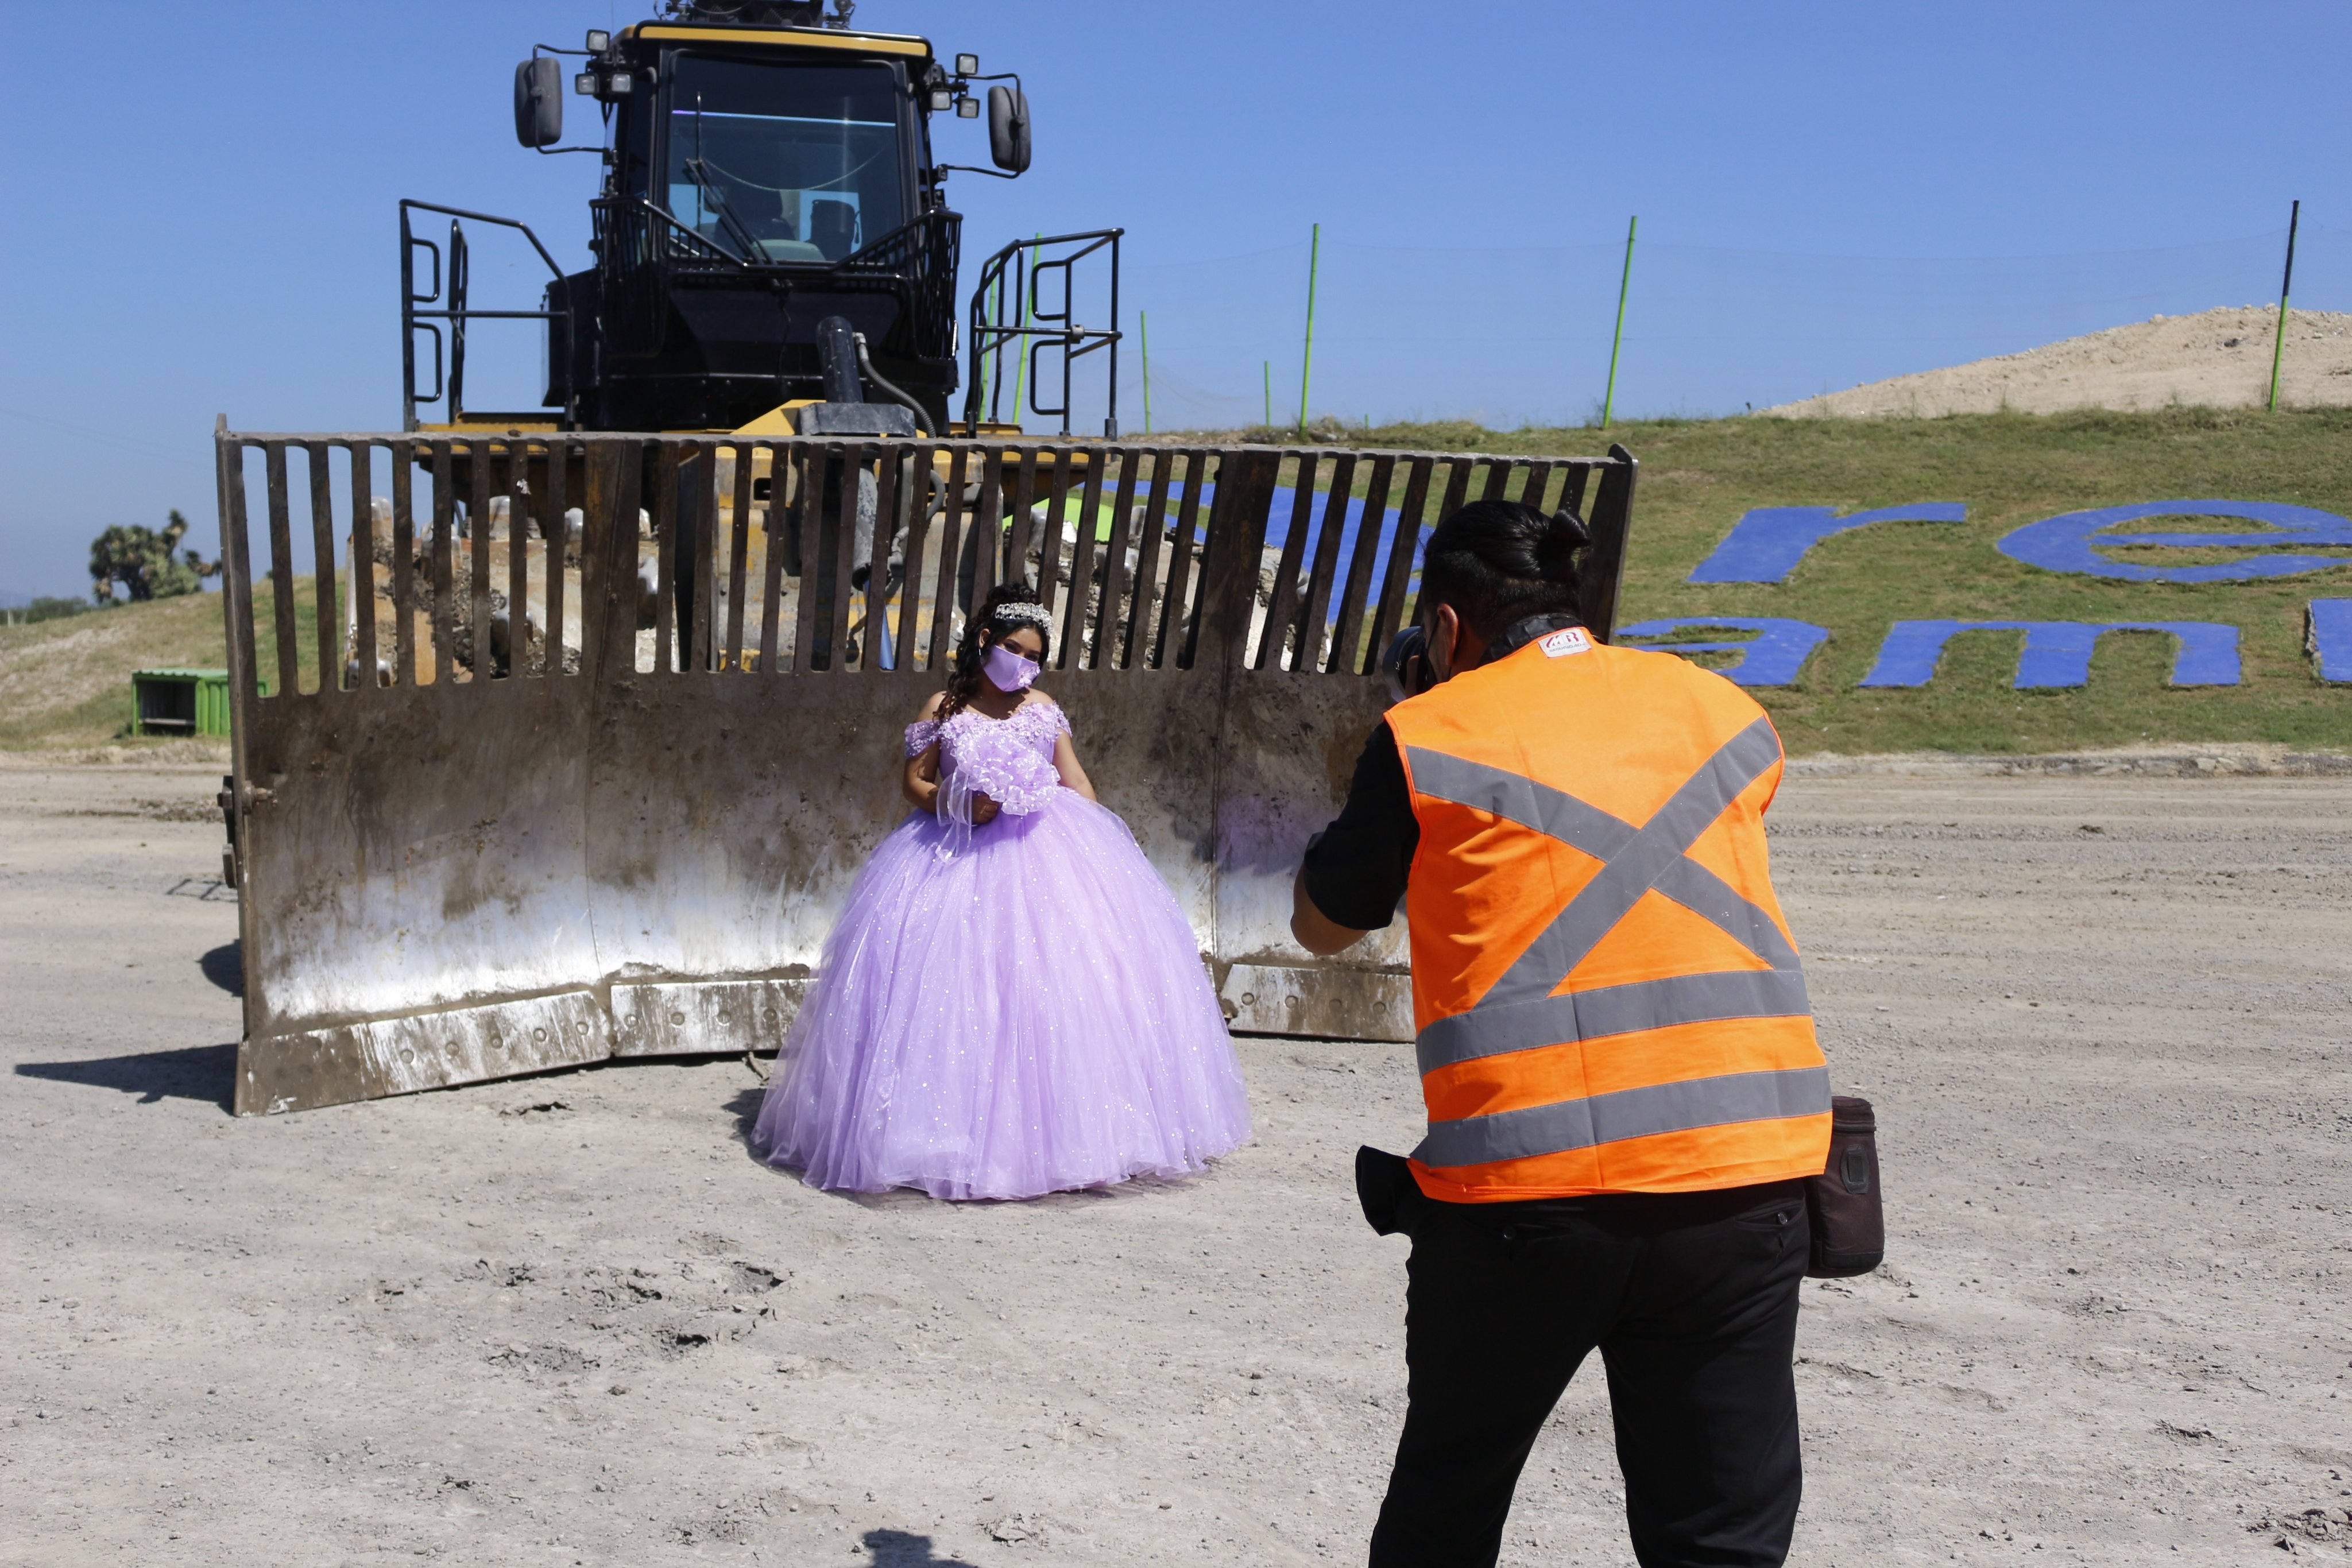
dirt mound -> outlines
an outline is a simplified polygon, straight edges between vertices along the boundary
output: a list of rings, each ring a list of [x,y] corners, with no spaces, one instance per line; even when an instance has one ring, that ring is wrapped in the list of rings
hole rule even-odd
[[[1885,380],[1769,408],[1765,413],[1792,417],[1931,416],[2008,411],[2040,413],[2090,408],[2126,410],[2179,406],[2256,407],[2267,401],[2275,319],[2274,307],[2219,308],[2191,316],[2158,317],[2004,356]],[[2352,313],[2290,310],[2281,382],[2281,403],[2298,406],[2352,405]]]

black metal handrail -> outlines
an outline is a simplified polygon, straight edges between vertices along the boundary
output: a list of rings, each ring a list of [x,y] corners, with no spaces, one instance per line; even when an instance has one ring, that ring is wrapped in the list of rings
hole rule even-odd
[[[961,214],[941,209],[925,212],[838,260],[814,261],[747,256],[727,247],[645,196],[606,196],[594,199],[591,204],[600,216],[625,211],[651,218],[656,226],[669,231],[679,248],[667,259],[705,263],[739,271],[780,270],[803,274],[847,269],[865,271],[896,265],[898,257],[915,247],[908,243],[917,232],[961,225]]]
[[[961,214],[946,210],[927,211],[838,260],[824,262],[745,257],[644,196],[607,196],[592,202],[608,322],[620,352],[657,350],[667,308],[664,267],[687,275],[728,274],[784,288],[803,281],[812,286],[891,289],[905,294],[908,308],[884,348],[927,359],[952,359],[953,287],[959,258]]]
[[[530,226],[517,220],[404,198],[400,202],[404,430],[417,431],[416,404],[441,402],[446,393],[450,424],[463,423],[462,393],[467,324],[471,319],[563,320],[568,363],[576,363],[577,326],[571,310],[473,309],[467,304],[467,267],[463,222],[469,221],[512,228],[522,234],[559,283],[565,275]],[[411,210],[446,214],[451,218],[447,266],[436,243],[413,235]],[[417,392],[415,343],[420,327],[433,336],[436,371],[434,391],[422,396]],[[427,293],[416,293],[414,259],[420,246],[433,256],[433,286]],[[564,405],[562,424],[566,429],[577,428],[577,390]],[[450,324],[445,367],[442,320]],[[535,413],[511,415],[515,419],[537,419]],[[443,308],[418,308],[443,302]]]
[[[908,307],[887,346],[922,359],[951,361],[955,356],[954,291],[960,260],[961,214],[940,208],[887,233],[836,265],[842,277],[891,278],[903,282],[908,291]],[[901,328],[908,333],[903,343],[896,341]]]
[[[1061,434],[1069,435],[1074,361],[1089,354],[1108,350],[1105,439],[1118,440],[1117,401],[1118,377],[1119,249],[1123,228],[1015,240],[988,258],[971,300],[971,372],[965,409],[966,429],[976,433],[982,422],[997,423],[1004,385],[1003,360],[1008,346],[1024,355],[1029,412],[1062,419]],[[1107,247],[1109,252],[1109,328],[1089,329],[1073,319],[1075,294],[1072,269],[1077,262]],[[1049,407],[1038,398],[1043,381],[1036,359],[1041,351],[1057,346],[1063,350],[1060,404]],[[1043,279],[1054,272],[1062,277],[1061,308],[1055,312],[1042,308],[1037,291]],[[1048,246],[1077,246],[1059,256],[1044,255]],[[1024,411],[1015,405],[1012,416],[1017,423]],[[1018,319],[1007,319],[1016,308]]]

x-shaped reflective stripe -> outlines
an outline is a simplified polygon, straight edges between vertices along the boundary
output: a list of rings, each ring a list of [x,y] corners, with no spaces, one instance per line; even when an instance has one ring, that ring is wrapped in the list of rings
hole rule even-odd
[[[1772,917],[1686,853],[1739,794],[1779,760],[1780,747],[1768,720],[1760,717],[1718,749],[1641,828],[1520,774],[1421,747],[1408,748],[1415,792],[1506,818],[1601,860],[1603,867],[1517,958],[1472,1010],[1432,1023],[1420,1039],[1421,1069],[1570,1040],[1683,1022],[1805,1012],[1807,1005],[1798,958]],[[1553,988],[1653,889],[1714,923],[1771,967],[1766,971],[1722,971],[1552,996]]]
[[[1516,959],[1473,1009],[1432,1022],[1416,1041],[1421,1071],[1490,1056],[1682,1023],[1804,1014],[1809,1010],[1798,958],[1772,917],[1686,853],[1734,800],[1778,760],[1780,749],[1767,719],[1759,718],[1720,747],[1641,828],[1521,775],[1423,748],[1408,748],[1414,790],[1509,820],[1570,845],[1603,862],[1601,870]],[[1460,1167],[1581,1149],[1626,1139],[1748,1122],[1821,1114],[1829,1109],[1828,1069],[1819,1066],[1745,1072],[1667,1082],[1432,1123],[1415,1155],[1432,1167]],[[1700,915],[1769,964],[1769,969],[1716,971],[1553,995],[1553,988],[1653,889]]]

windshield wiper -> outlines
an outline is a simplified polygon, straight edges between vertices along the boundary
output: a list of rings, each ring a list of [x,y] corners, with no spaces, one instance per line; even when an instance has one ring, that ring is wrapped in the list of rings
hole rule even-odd
[[[774,260],[731,209],[705,169],[704,161],[698,157],[685,161],[684,169],[702,193],[705,201],[723,228],[742,246],[748,258],[769,264]]]

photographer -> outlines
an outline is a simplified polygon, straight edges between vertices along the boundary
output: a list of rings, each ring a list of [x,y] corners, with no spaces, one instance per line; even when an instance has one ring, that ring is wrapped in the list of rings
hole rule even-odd
[[[1607,1370],[1633,1547],[1642,1564],[1779,1564],[1788,1550],[1801,1485],[1791,1352],[1808,1239],[1802,1180],[1824,1168],[1831,1095],[1796,957],[1769,883],[1762,816],[1782,772],[1781,747],[1763,712],[1739,687],[1675,655],[1599,644],[1576,620],[1578,519],[1485,500],[1446,517],[1428,540],[1420,603],[1424,649],[1398,672],[1407,693],[1367,743],[1344,811],[1310,847],[1296,884],[1293,934],[1312,953],[1338,954],[1406,905],[1428,1134],[1409,1162],[1367,1148],[1359,1157],[1359,1188],[1375,1228],[1409,1234],[1408,1414],[1370,1551],[1374,1568],[1495,1563],[1514,1486],[1537,1435],[1586,1353],[1598,1347]]]

